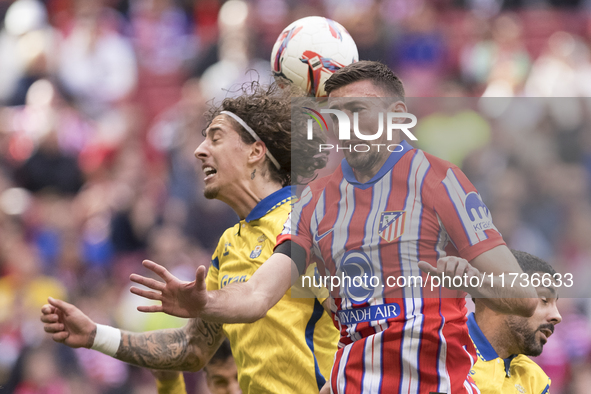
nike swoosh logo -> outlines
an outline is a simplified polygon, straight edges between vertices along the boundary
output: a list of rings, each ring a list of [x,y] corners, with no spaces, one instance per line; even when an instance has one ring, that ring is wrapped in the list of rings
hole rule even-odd
[[[331,229],[320,235],[316,235],[315,233],[314,237],[315,241],[318,242],[325,237],[331,233],[334,229]]]

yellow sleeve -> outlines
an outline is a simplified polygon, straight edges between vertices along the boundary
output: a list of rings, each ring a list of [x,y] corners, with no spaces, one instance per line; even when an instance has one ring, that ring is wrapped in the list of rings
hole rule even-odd
[[[156,381],[158,394],[187,394],[185,384],[184,378],[182,373],[178,373],[177,378],[170,380],[165,380],[157,379]]]

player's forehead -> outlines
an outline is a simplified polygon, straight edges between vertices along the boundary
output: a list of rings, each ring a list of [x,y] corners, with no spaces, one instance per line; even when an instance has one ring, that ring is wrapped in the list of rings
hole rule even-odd
[[[233,131],[238,137],[237,132],[229,117],[223,114],[220,114],[213,119],[205,131],[205,136],[211,136],[217,133],[228,134],[232,134]]]
[[[368,79],[354,82],[340,87],[332,91],[329,95],[329,99],[334,100],[339,100],[349,98],[364,98],[362,97],[371,98],[384,97],[384,92],[380,87],[376,86],[374,82]]]
[[[559,285],[550,273],[538,272],[534,274],[530,274],[530,278],[540,279],[539,284],[535,289],[539,297],[551,298],[558,299],[559,297],[558,291]]]

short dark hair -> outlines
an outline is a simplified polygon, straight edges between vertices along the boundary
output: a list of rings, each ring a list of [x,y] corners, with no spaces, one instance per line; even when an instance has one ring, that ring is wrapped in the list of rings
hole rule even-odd
[[[292,102],[293,92],[288,89],[282,89],[275,83],[268,86],[264,86],[255,81],[243,84],[240,96],[224,99],[220,106],[212,106],[206,114],[206,122],[207,126],[223,111],[229,111],[240,117],[245,123],[253,129],[279,164],[279,169],[267,158],[271,179],[285,186],[313,177],[315,170],[325,167],[327,160],[326,156],[313,155],[314,150],[317,149],[320,137],[315,136],[314,141],[300,138],[292,138]],[[235,119],[229,119],[245,144],[253,144],[256,140]],[[299,158],[292,164],[292,156]],[[295,143],[292,147],[292,139]]]
[[[229,340],[226,337],[220,346],[209,361],[208,364],[224,363],[231,357],[233,357]],[[206,367],[207,369],[207,364]]]
[[[542,259],[525,252],[511,249],[511,251],[516,259],[521,269],[524,273],[531,274],[538,272],[547,273],[553,276],[556,272],[551,265]]]
[[[385,93],[403,99],[405,95],[404,88],[402,82],[390,68],[382,63],[375,61],[360,61],[346,66],[336,71],[325,83],[325,90],[328,94],[337,89],[355,82],[366,80],[372,81],[374,85],[384,90]]]

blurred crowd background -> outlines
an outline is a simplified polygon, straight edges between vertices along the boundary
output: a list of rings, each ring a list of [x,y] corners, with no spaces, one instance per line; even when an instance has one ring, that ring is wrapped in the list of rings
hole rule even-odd
[[[41,328],[40,307],[49,295],[71,301],[97,322],[137,331],[184,325],[182,320],[136,312],[135,307],[143,301],[128,292],[130,272],[145,273],[140,264],[147,257],[169,268],[176,275],[191,281],[198,264],[207,265],[220,233],[239,219],[223,202],[205,200],[201,193],[203,175],[193,152],[202,139],[203,115],[209,104],[237,91],[239,84],[254,78],[270,82],[269,58],[274,41],[284,27],[303,16],[320,15],[333,18],[345,26],[358,44],[360,59],[385,61],[401,76],[409,97],[451,97],[430,106],[420,100],[419,147],[460,165],[480,191],[508,245],[544,257],[560,271],[573,273],[578,283],[591,283],[591,98],[591,17],[591,0],[249,0],[0,0],[0,392],[23,394],[156,393],[150,372],[129,366],[97,352],[54,344]],[[563,320],[537,360],[552,379],[553,394],[584,394],[591,388],[591,305],[584,285],[573,294],[581,298],[563,298],[559,302]],[[206,393],[202,374],[186,374],[189,393]]]

